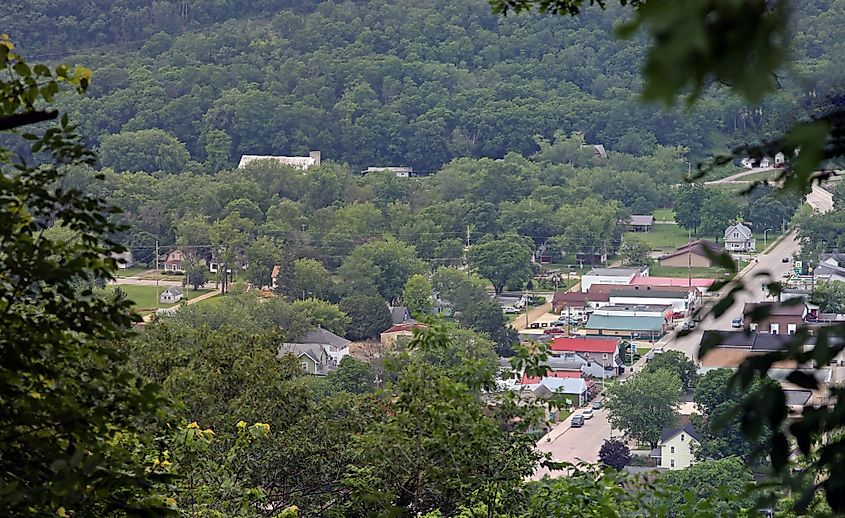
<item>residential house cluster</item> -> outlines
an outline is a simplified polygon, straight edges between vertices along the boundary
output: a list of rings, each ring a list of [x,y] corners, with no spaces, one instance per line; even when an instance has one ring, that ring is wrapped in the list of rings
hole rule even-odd
[[[596,395],[596,384],[615,377],[622,371],[624,363],[620,355],[620,339],[607,338],[555,337],[549,344],[550,356],[544,365],[549,369],[545,376],[535,377],[524,375],[514,388],[525,394],[536,396],[559,394],[569,401],[570,406],[582,406]]]

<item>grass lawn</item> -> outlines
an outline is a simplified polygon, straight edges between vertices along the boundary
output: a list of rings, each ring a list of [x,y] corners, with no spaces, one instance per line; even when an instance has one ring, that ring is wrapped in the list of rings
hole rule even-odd
[[[688,242],[688,231],[678,225],[664,224],[655,224],[651,232],[632,232],[626,233],[626,236],[636,237],[653,249],[660,250],[667,250],[674,249]],[[695,235],[691,239],[696,240]]]
[[[741,181],[747,181],[751,182],[755,181],[772,180],[776,179],[783,171],[783,169],[773,169],[775,170],[763,171],[755,173],[742,177],[737,180]]]
[[[130,285],[122,285],[118,286],[127,294],[128,299],[132,301],[137,311],[142,312],[155,310],[158,297],[155,286]],[[212,291],[211,289],[203,289],[196,291],[192,289],[188,289],[184,291],[185,299],[189,300]],[[163,308],[173,307],[173,304],[163,304],[159,303],[158,307]],[[159,286],[159,293],[167,288],[167,286]],[[113,290],[115,286],[109,286],[106,290]]]
[[[693,278],[723,278],[726,271],[724,269],[716,267],[694,267],[689,270],[685,267],[662,266],[658,264],[655,264],[649,268],[649,275],[656,277],[671,277],[686,278],[690,272]]]
[[[673,209],[654,209],[653,214],[655,221],[675,221],[675,213]]]

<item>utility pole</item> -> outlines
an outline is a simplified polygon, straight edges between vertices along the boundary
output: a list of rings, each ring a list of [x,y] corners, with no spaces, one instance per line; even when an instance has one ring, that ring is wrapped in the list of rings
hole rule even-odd
[[[691,288],[691,231],[692,230],[688,229],[688,242],[687,246],[688,252],[688,288],[692,289]]]
[[[155,277],[156,281],[156,294],[155,298],[156,308],[156,314],[158,313],[159,305],[159,299],[160,295],[159,290],[159,259],[160,255],[159,248],[159,242],[156,238],[155,247],[155,255],[156,273]]]

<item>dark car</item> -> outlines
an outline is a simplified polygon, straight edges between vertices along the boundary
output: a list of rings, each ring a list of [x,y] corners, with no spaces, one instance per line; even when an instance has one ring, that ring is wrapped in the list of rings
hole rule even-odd
[[[782,260],[783,263],[788,263],[790,262],[790,258],[788,257],[784,257]]]
[[[572,417],[570,427],[575,428],[581,427],[583,426],[585,422],[583,417],[579,414]]]

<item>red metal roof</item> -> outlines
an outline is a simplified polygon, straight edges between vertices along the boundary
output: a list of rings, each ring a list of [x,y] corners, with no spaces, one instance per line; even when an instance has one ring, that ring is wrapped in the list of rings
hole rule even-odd
[[[545,378],[581,378],[583,374],[579,371],[551,370],[547,372]],[[530,377],[526,374],[523,374],[521,384],[535,384],[540,383],[541,379],[540,377]]]
[[[690,286],[700,288],[709,288],[715,281],[715,279],[697,278],[690,279],[686,278],[656,277],[636,277],[632,280],[631,285],[640,285],[662,287],[686,287]]]
[[[551,344],[551,351],[558,351],[585,352],[598,353],[612,353],[616,351],[618,347],[619,339],[582,338],[560,337],[554,339]]]

